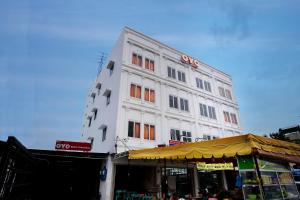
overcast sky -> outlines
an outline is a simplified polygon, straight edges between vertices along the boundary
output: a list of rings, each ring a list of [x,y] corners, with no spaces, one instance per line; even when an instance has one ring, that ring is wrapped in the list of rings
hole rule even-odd
[[[231,75],[233,79],[235,95],[240,106],[241,122],[245,133],[269,134],[279,128],[289,126],[300,122],[300,18],[300,2],[292,0],[278,1],[279,0],[227,1],[214,0],[200,1],[159,0],[155,1],[128,0],[112,1],[51,0],[46,1],[14,0],[3,0],[0,9],[0,140],[6,140],[8,135],[14,135],[28,148],[54,149],[55,140],[80,140],[82,121],[88,90],[97,74],[97,62],[100,52],[109,53],[124,26],[128,26],[160,41]]]

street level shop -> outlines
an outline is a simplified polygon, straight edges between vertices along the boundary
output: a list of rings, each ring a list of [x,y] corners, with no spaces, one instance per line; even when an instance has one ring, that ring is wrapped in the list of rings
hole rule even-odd
[[[201,183],[205,187],[204,177],[198,179],[201,174],[212,173],[216,180],[223,180],[213,186],[216,188],[210,188],[212,192],[223,189],[228,190],[232,188],[241,190],[242,199],[247,199],[251,200],[256,199],[299,199],[299,194],[291,171],[291,167],[296,164],[300,164],[300,145],[249,134],[246,135],[218,139],[211,141],[205,141],[179,145],[170,147],[161,147],[149,149],[130,151],[128,157],[130,162],[152,162],[161,163],[155,167],[161,166],[161,170],[156,171],[162,171],[160,179],[163,181],[160,186],[158,195],[163,196],[171,192],[169,186],[164,186],[165,183],[169,184],[169,176],[167,172],[168,167],[172,168],[175,166],[180,166],[177,168],[184,168],[184,162],[186,165],[186,183],[186,188],[184,196],[190,195],[195,197],[201,193]],[[197,164],[203,167],[203,162],[210,164],[204,167],[218,167],[222,165],[217,163],[224,163],[222,167],[234,165],[232,170],[197,170]],[[240,181],[240,185],[237,185],[237,180],[229,180],[236,171],[236,176]],[[214,181],[214,178],[209,179]]]

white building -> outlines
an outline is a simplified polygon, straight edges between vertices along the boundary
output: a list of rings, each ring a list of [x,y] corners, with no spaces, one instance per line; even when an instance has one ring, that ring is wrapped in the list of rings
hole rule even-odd
[[[119,153],[127,150],[154,147],[160,144],[167,144],[176,140],[186,142],[236,135],[241,134],[241,125],[238,105],[233,91],[232,80],[230,76],[177,50],[132,29],[125,27],[100,74],[96,78],[89,92],[84,118],[82,135],[85,140],[93,140],[92,152],[110,153]],[[106,166],[113,164],[109,161]],[[108,177],[113,175],[113,169],[112,174],[108,173]],[[111,192],[106,189],[101,190]]]

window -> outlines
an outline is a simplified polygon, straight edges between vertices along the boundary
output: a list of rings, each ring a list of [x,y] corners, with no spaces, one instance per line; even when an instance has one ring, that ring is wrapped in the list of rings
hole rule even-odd
[[[136,84],[131,84],[130,91],[130,96],[133,97],[141,99],[141,86],[135,85]]]
[[[128,128],[128,137],[131,137],[140,138],[140,123],[137,122],[129,121]]]
[[[147,58],[145,60],[145,68],[150,70],[153,71],[154,71],[154,61]]]
[[[186,82],[185,75],[185,73],[183,72],[178,71],[178,80],[184,82]]]
[[[215,108],[211,106],[208,106],[208,108],[209,118],[214,119],[216,119],[216,115]]]
[[[227,88],[225,91],[226,96],[228,99],[232,99],[231,93]]]
[[[206,81],[204,81],[204,84],[205,90],[211,92],[211,87],[210,82]]]
[[[148,101],[154,103],[155,101],[155,91],[148,88],[145,88],[144,97],[145,101]]]
[[[149,140],[155,140],[155,127],[154,125],[144,124],[144,139]]]
[[[197,88],[203,89],[203,81],[201,79],[197,78],[196,77],[196,82]]]
[[[229,122],[230,123],[231,122],[230,119],[229,113],[225,111],[223,111],[224,117],[225,122]]]
[[[92,100],[93,104],[94,103],[96,95],[94,92],[91,94]]]
[[[200,115],[203,116],[208,117],[207,108],[208,107],[204,104],[200,104]]]
[[[175,79],[176,79],[176,72],[174,68],[168,67],[168,77]]]
[[[106,140],[107,127],[105,126],[102,130],[102,142]]]
[[[142,56],[135,53],[133,53],[132,56],[132,64],[134,64],[142,67]]]
[[[211,140],[211,136],[209,135],[204,134],[203,137],[204,140]]]
[[[180,141],[180,131],[175,129],[171,129],[170,132],[170,136],[171,140],[175,140]]]
[[[182,131],[182,141],[187,142],[192,142],[191,133],[191,132],[186,131]]]
[[[178,98],[174,96],[170,95],[169,96],[169,107],[178,109]]]
[[[111,90],[107,89],[107,91],[106,89],[103,95],[104,96],[106,96],[106,105],[109,105],[110,104]]]
[[[107,66],[107,67],[110,71],[110,77],[112,75],[114,68],[114,61],[110,61]]]
[[[88,127],[92,126],[91,125],[92,119],[92,117],[88,117]]]
[[[237,119],[235,114],[231,113],[230,114],[232,123],[237,124],[238,124]]]
[[[94,121],[97,117],[97,109],[95,109],[93,110],[94,114]]]
[[[188,100],[181,98],[180,99],[180,109],[185,111],[189,111],[188,102]]]
[[[98,96],[100,93],[101,87],[101,83],[97,83],[96,87],[98,91]]]
[[[225,97],[225,95],[224,88],[222,87],[218,87],[220,96]]]

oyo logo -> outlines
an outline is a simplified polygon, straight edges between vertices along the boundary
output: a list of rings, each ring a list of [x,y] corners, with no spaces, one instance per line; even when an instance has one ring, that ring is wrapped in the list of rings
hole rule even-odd
[[[58,149],[70,149],[71,147],[71,145],[69,144],[56,144],[55,148]]]
[[[181,61],[184,63],[186,63],[191,65],[196,68],[199,67],[200,67],[200,65],[199,61],[190,57],[186,55],[182,55],[181,57]]]

